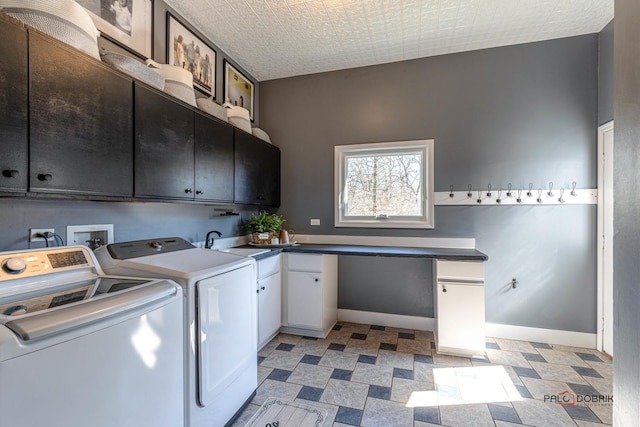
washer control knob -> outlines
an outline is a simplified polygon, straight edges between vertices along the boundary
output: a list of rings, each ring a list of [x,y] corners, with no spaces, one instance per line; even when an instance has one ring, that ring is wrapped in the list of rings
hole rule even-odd
[[[163,246],[161,241],[153,241],[151,243],[150,241],[150,245],[153,249],[160,250],[161,250]]]
[[[26,267],[26,263],[22,259],[18,258],[7,258],[3,263],[2,267],[7,273],[12,274],[19,274],[25,271]]]

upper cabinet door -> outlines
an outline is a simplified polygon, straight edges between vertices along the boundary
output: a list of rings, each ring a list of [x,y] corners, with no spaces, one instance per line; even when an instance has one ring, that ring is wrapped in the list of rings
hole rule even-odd
[[[0,157],[0,191],[19,191],[23,192],[27,191],[28,173],[28,103],[27,32],[23,29],[4,21],[0,20],[0,32],[3,36],[4,41],[0,45],[0,100],[0,149],[3,153]]]
[[[226,202],[233,202],[234,192],[234,139],[232,126],[196,112],[195,120],[195,200],[206,200]]]
[[[235,203],[278,207],[280,203],[280,150],[274,146],[241,130],[235,129],[235,194],[234,199]]]
[[[30,108],[30,163],[29,186],[31,191],[42,192],[93,194],[131,197],[133,190],[133,152],[132,81],[115,72],[99,62],[75,50],[34,32],[30,32],[29,44]],[[4,43],[2,47],[18,51],[12,44]],[[4,60],[16,56],[16,52],[3,56]]]
[[[194,181],[194,110],[182,104],[164,94],[135,83],[135,197],[183,199],[193,199],[195,194]]]

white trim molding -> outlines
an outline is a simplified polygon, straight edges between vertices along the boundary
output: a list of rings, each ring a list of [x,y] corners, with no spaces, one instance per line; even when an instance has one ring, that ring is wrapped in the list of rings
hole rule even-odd
[[[431,331],[435,330],[435,319],[426,317],[412,316],[385,313],[369,312],[344,309],[338,309],[338,320],[346,322],[374,325],[393,327],[407,329],[413,329]]]
[[[598,200],[598,189],[573,189],[569,187],[567,188],[553,188],[551,191],[547,188],[542,189],[538,188],[530,190],[524,189],[513,190],[509,193],[505,190],[494,190],[489,191],[486,189],[467,191],[435,192],[435,205],[438,206],[507,206],[530,205],[542,206],[549,205],[573,205],[578,204],[583,205],[596,204]]]
[[[442,248],[471,249],[475,249],[475,238],[432,238],[410,237],[374,236],[329,235],[311,235],[295,234],[293,240],[301,244],[331,244],[354,245],[376,246],[409,247]]]
[[[501,324],[485,323],[485,332],[487,337],[510,339],[524,341],[545,343],[594,349],[596,348],[596,334],[570,331],[536,328]]]

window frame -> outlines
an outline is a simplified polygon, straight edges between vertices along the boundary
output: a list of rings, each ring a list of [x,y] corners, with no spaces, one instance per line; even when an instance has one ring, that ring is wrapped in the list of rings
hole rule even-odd
[[[430,139],[418,140],[342,145],[334,146],[334,212],[335,216],[334,227],[387,228],[393,228],[434,229],[434,140]],[[388,154],[404,154],[409,151],[422,153],[423,158],[421,170],[422,174],[423,198],[422,204],[423,216],[392,216],[387,219],[380,219],[372,217],[348,217],[344,215],[346,211],[344,202],[346,165],[346,160],[350,155],[383,153]]]

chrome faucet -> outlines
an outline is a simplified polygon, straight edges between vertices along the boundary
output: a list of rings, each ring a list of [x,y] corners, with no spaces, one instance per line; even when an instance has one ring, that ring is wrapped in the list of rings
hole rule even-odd
[[[218,235],[218,238],[222,236],[221,232],[214,230],[212,230],[207,233],[205,241],[205,249],[210,249],[213,247],[214,239],[213,237],[209,237],[214,233]]]

